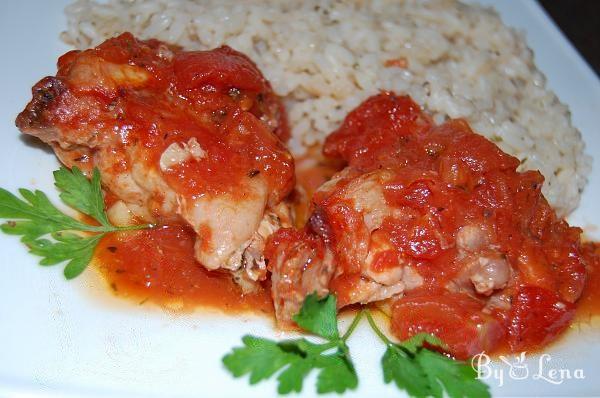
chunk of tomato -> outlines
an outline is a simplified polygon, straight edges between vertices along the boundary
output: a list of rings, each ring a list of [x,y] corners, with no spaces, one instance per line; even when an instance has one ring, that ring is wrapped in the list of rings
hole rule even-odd
[[[553,340],[563,331],[567,328],[575,313],[575,306],[561,299],[558,294],[546,289],[535,286],[523,286],[517,292],[513,299],[512,307],[509,316],[509,344],[512,351],[518,351],[526,348],[530,349],[543,346]]]
[[[266,84],[260,72],[254,63],[246,56],[226,46],[209,51],[183,52],[177,54],[174,63],[174,69],[178,87],[184,89],[200,88],[208,84],[220,89],[227,89],[234,88],[252,91],[259,91],[265,89]]]
[[[463,294],[446,293],[448,294],[414,296],[401,299],[392,307],[392,331],[396,337],[403,340],[419,333],[430,333],[435,335],[443,341],[448,347],[448,353],[459,359],[465,359],[483,351],[492,351],[502,339],[504,334],[500,322],[491,316],[481,313],[482,303]]]

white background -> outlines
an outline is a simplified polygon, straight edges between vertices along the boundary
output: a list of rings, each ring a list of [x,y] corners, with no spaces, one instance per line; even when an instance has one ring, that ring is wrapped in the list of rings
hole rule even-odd
[[[249,388],[246,380],[233,379],[223,369],[220,360],[247,333],[280,338],[270,321],[248,315],[234,318],[204,311],[185,315],[171,314],[158,309],[133,308],[133,304],[110,297],[98,276],[91,270],[70,283],[62,277],[62,267],[40,268],[16,238],[0,236],[0,396],[169,396],[173,397],[230,396],[267,397],[275,394],[276,386],[271,381]],[[49,151],[26,143],[14,126],[14,119],[30,98],[30,87],[43,76],[54,74],[56,58],[68,49],[57,37],[66,22],[62,12],[66,0],[56,1],[4,1],[0,3],[0,168],[0,186],[13,191],[20,187],[32,187],[53,193],[51,171],[57,168],[57,161]],[[589,154],[598,156],[600,147],[600,84],[595,76],[533,1],[503,0],[495,4],[506,24],[526,30],[529,45],[534,49],[537,64],[548,77],[550,86],[572,110],[574,123],[581,131],[587,144]],[[578,325],[561,341],[548,351],[553,356],[552,367],[583,369],[586,380],[568,380],[559,386],[540,380],[506,381],[502,388],[492,383],[494,395],[598,395],[600,391],[600,364],[600,330]],[[349,341],[360,379],[360,389],[345,396],[400,396],[395,388],[383,384],[378,362],[384,349],[363,324]],[[578,211],[570,218],[573,223],[585,227],[587,233],[600,239],[600,233],[592,226],[600,224],[600,172],[595,168]],[[312,379],[305,386],[303,396],[315,396]],[[528,361],[530,372],[537,372],[537,360]]]

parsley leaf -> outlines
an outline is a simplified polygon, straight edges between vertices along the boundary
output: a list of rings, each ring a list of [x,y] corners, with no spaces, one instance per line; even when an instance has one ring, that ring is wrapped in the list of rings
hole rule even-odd
[[[427,397],[444,398],[444,391],[450,398],[476,397],[481,398],[490,397],[489,387],[477,378],[477,373],[470,364],[452,359],[436,351],[428,349],[426,345],[445,349],[445,344],[433,334],[421,333],[397,344],[388,339],[377,326],[371,314],[367,311],[367,318],[372,328],[386,345],[387,349],[381,361],[385,383],[394,382],[399,389],[404,390],[412,397]]]
[[[424,343],[428,343],[429,345],[445,349],[448,347],[436,336],[428,333],[419,333],[402,342],[401,344],[404,349],[408,351],[412,354],[416,354],[418,350],[419,350],[423,347]]]
[[[60,198],[64,203],[77,210],[92,217],[103,226],[111,226],[104,209],[104,203],[100,181],[100,171],[95,167],[90,181],[76,166],[69,170],[63,167],[53,173],[55,181],[55,186],[61,191]]]
[[[349,389],[355,389],[358,384],[358,379],[353,365],[351,361],[343,352],[343,350],[338,350],[333,354],[319,357],[318,360],[319,367],[323,367],[317,378],[317,392],[321,394],[331,392],[342,393]]]
[[[303,305],[299,313],[293,316],[293,320],[303,329],[330,340],[339,338],[339,334],[337,326],[337,309],[336,307],[337,303],[335,295],[329,295],[324,298],[319,299],[317,295],[313,293],[305,298]]]
[[[429,397],[442,398],[445,394],[451,398],[490,397],[488,386],[477,379],[477,373],[469,364],[449,358],[434,349],[447,349],[446,345],[434,335],[421,333],[399,343],[392,342],[379,328],[368,310],[361,310],[355,317],[345,334],[340,337],[336,317],[336,298],[332,294],[320,300],[315,293],[306,297],[301,310],[293,318],[300,327],[327,340],[324,344],[314,343],[304,338],[277,342],[272,340],[247,335],[242,338],[244,346],[235,348],[221,360],[235,378],[250,374],[250,385],[277,375],[278,393],[283,394],[302,391],[304,380],[313,370],[317,372],[317,392],[321,394],[333,392],[340,393],[358,388],[358,379],[346,342],[365,313],[372,329],[386,345],[386,351],[381,360],[384,382],[388,384],[393,382],[399,389],[404,390],[412,397]]]
[[[471,365],[464,362],[451,359],[434,351],[426,349],[421,349],[417,354],[415,358],[420,365],[425,371],[431,387],[431,395],[437,398],[441,398],[444,396],[443,391],[445,390],[448,396],[452,398],[475,397],[473,398],[486,397],[490,397],[489,388],[486,384],[477,379],[477,372],[473,369]]]
[[[62,167],[54,172],[55,184],[59,190],[61,200],[71,207],[95,219],[101,225],[92,225],[78,220],[64,213],[51,203],[46,194],[38,190],[18,189],[22,199],[0,187],[0,219],[10,220],[0,226],[0,230],[6,234],[19,235],[23,243],[28,246],[30,253],[41,256],[40,265],[47,266],[67,262],[64,271],[65,278],[71,279],[81,274],[92,259],[95,248],[104,235],[112,232],[148,228],[152,225],[142,225],[119,227],[111,224],[104,209],[104,202],[100,182],[100,172],[95,168],[89,181],[77,167],[70,169]],[[52,239],[43,238],[48,235]]]
[[[43,266],[49,266],[68,261],[64,270],[64,274],[67,279],[72,279],[81,274],[91,260],[93,256],[95,248],[101,239],[105,234],[98,234],[87,237],[69,233],[64,233],[58,232],[51,235],[55,242],[47,239],[22,240],[29,248],[31,253],[42,257],[39,264]]]
[[[299,313],[294,318],[300,327],[324,338],[328,341],[322,344],[310,342],[305,338],[278,342],[267,339],[247,335],[241,339],[245,346],[235,348],[223,358],[223,365],[236,377],[250,374],[250,385],[269,378],[278,372],[278,393],[283,394],[301,391],[305,377],[313,370],[317,371],[317,393],[341,392],[358,387],[358,379],[345,341],[350,334],[340,337],[337,325],[335,296],[330,295],[320,300],[315,293],[307,296]],[[362,313],[359,313],[349,330],[354,328]]]
[[[381,361],[385,383],[389,383],[393,381],[399,389],[404,390],[411,396],[416,397],[423,397],[428,396],[430,392],[429,381],[425,373],[420,365],[409,356],[411,355],[396,345],[389,345]]]
[[[291,363],[294,359],[294,355],[286,353],[277,342],[266,339],[248,335],[242,338],[245,347],[234,348],[233,352],[223,358],[224,364],[235,377],[239,377],[249,373],[250,375],[250,384],[255,384],[270,377],[284,366]]]
[[[313,368],[313,364],[309,361],[303,360],[297,360],[291,362],[289,366],[282,372],[281,372],[277,378],[278,382],[278,394],[287,394],[291,392],[301,392],[303,385],[303,381]]]
[[[21,221],[12,221],[4,224],[0,227],[4,233],[22,235],[27,238],[33,239],[46,234],[63,230],[87,230],[89,226],[64,214],[54,206],[43,192],[37,190],[33,192],[26,189],[20,189],[19,192],[25,200],[20,199],[11,193],[1,188],[0,189],[0,218],[23,220]]]

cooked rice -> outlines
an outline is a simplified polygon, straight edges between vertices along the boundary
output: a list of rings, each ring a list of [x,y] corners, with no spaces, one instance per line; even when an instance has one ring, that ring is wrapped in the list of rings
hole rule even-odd
[[[591,159],[583,153],[584,145],[579,132],[571,125],[569,109],[546,87],[545,76],[534,66],[532,53],[521,34],[503,25],[498,15],[491,9],[463,4],[452,0],[426,1],[419,0],[317,1],[154,0],[150,1],[115,0],[102,1],[78,0],[67,8],[68,28],[62,35],[63,40],[79,48],[88,48],[124,31],[129,31],[141,38],[156,38],[192,49],[207,49],[226,44],[249,55],[260,67],[278,94],[285,98],[293,132],[290,145],[295,154],[300,155],[309,147],[319,143],[336,127],[349,111],[367,97],[383,89],[409,94],[440,122],[446,118],[465,117],[475,130],[495,142],[505,151],[521,159],[523,169],[539,169],[546,178],[544,193],[560,214],[566,215],[577,206],[591,166]]]

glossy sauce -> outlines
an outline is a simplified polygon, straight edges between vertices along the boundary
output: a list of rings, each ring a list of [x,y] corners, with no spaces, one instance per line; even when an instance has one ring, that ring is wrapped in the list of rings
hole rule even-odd
[[[269,283],[264,283],[256,294],[244,294],[228,273],[212,272],[205,269],[194,258],[194,244],[196,236],[192,230],[183,226],[174,225],[151,230],[108,235],[100,243],[95,255],[93,264],[97,267],[115,295],[136,302],[153,303],[166,308],[185,311],[200,307],[216,308],[228,313],[251,311],[269,315],[273,314]],[[331,161],[320,155],[320,148],[315,148],[297,161],[296,175],[298,190],[293,196],[293,204],[297,224],[302,224],[306,221],[311,198],[315,190],[340,169],[339,162]],[[115,199],[109,193],[104,199],[108,208]],[[87,222],[95,222],[92,218]]]
[[[209,272],[193,260],[193,247],[195,236],[193,231],[181,226],[170,226],[154,230],[107,236],[100,244],[95,258],[95,262],[117,295],[137,300],[148,300],[164,305],[181,297],[186,308],[202,305],[232,310],[247,309],[257,304],[261,312],[272,313],[269,295],[266,287],[256,295],[243,295],[227,274]],[[310,204],[308,200],[317,188],[339,170],[339,164],[322,160],[316,152],[298,160],[297,183],[307,193],[295,202],[300,219],[299,223],[304,223],[308,208]],[[600,246],[592,241],[583,245],[588,274],[585,288],[577,306],[577,319],[583,321],[600,314],[600,273],[596,271],[600,263]],[[223,290],[227,298],[224,302],[220,300]],[[164,272],[165,268],[173,268],[173,272]],[[86,219],[90,224],[95,220]]]
[[[104,189],[112,192],[119,199],[143,208],[146,221],[178,222],[173,208],[174,196],[181,202],[192,203],[200,198],[243,202],[251,201],[259,189],[266,188],[269,205],[275,205],[294,188],[294,166],[292,157],[284,143],[290,134],[281,99],[273,93],[270,85],[253,62],[245,55],[225,46],[208,51],[185,51],[157,40],[139,40],[129,33],[124,33],[93,48],[82,51],[70,51],[59,58],[57,76],[44,78],[34,86],[32,100],[17,118],[16,124],[23,132],[41,137],[53,146],[60,159],[69,167],[76,166],[89,173],[92,167],[98,167],[102,175]],[[130,181],[132,175],[142,175],[145,183]]]

